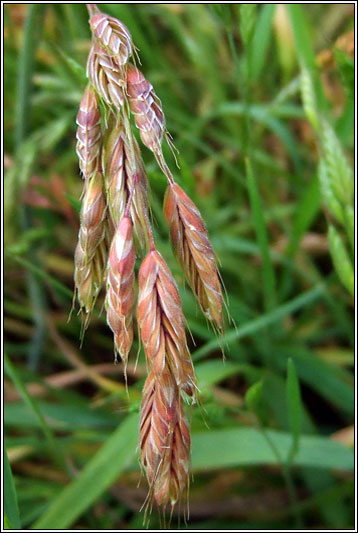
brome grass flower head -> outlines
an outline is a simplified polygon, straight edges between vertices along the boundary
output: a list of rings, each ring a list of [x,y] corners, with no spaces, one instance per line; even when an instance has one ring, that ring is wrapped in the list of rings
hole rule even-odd
[[[131,112],[143,144],[152,151],[169,184],[164,207],[175,253],[205,315],[221,332],[223,302],[215,257],[203,220],[196,206],[175,182],[162,151],[163,137],[170,143],[161,102],[152,85],[130,60],[136,50],[129,31],[123,23],[99,11],[95,4],[88,4],[92,42],[87,65],[88,85],[83,96],[77,118],[77,151],[80,169],[85,179],[80,220],[79,238],[75,254],[75,290],[81,311],[85,313],[84,330],[87,326],[105,277],[105,305],[107,322],[113,333],[115,357],[123,360],[125,373],[134,337],[133,326],[135,310],[149,374],[143,390],[140,418],[140,439],[141,461],[149,483],[149,493],[145,503],[148,511],[155,504],[164,512],[167,505],[173,506],[187,498],[190,464],[190,430],[184,407],[185,399],[197,400],[197,387],[195,373],[187,343],[184,318],[177,286],[166,262],[156,248],[149,220],[148,182],[139,144],[136,140],[130,119]],[[138,273],[138,293],[136,306],[135,279],[136,254],[144,257]]]

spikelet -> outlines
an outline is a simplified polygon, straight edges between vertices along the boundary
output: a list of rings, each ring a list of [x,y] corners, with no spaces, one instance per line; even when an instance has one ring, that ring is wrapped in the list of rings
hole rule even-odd
[[[138,321],[144,348],[150,368],[158,379],[166,368],[170,369],[176,381],[177,385],[190,395],[195,397],[196,387],[196,380],[190,354],[187,347],[183,314],[178,291],[174,280],[168,267],[159,252],[152,249],[145,258],[139,270]]]
[[[132,39],[129,31],[125,25],[120,21],[103,13],[97,13],[90,17],[90,26],[95,39],[104,49],[110,57],[114,57],[119,65],[122,66],[126,64],[133,52],[133,48]]]
[[[91,49],[88,59],[87,66],[87,76],[100,96],[108,106],[113,106],[120,111],[124,103],[125,99],[124,89],[125,83],[123,75],[120,67],[115,59],[110,57],[100,46],[95,44]]]
[[[135,257],[132,230],[132,222],[128,216],[124,216],[117,227],[111,246],[108,259],[107,290],[106,299],[107,321],[114,334],[115,349],[122,359],[125,369],[127,364],[128,356],[133,340],[133,333],[132,318],[134,294],[134,267]]]
[[[139,130],[141,139],[144,145],[153,152],[160,166],[165,173],[170,173],[164,160],[161,144],[166,131],[165,119],[160,99],[156,94],[151,84],[137,68],[133,64],[128,64],[127,69],[127,91],[131,110],[134,116],[134,120],[136,125]]]
[[[76,151],[79,159],[79,165],[82,172],[83,178],[88,180],[97,169],[99,160],[101,144],[101,114],[98,105],[98,98],[96,93],[92,87],[88,85],[81,100],[80,107],[76,121],[78,126],[76,135],[77,139]]]
[[[140,433],[141,464],[145,469],[150,488],[149,497],[149,505],[154,501],[160,506],[164,507],[169,503],[173,506],[185,495],[189,482],[190,452],[190,429],[182,405],[179,390],[170,372],[166,370],[159,379],[151,372],[144,385],[142,402],[141,406]]]
[[[116,227],[123,216],[129,195],[134,186],[134,192],[130,208],[130,213],[134,227],[134,234],[135,240],[141,250],[145,249],[148,243],[148,232],[146,223],[147,209],[147,197],[148,181],[137,142],[133,138],[134,150],[134,163],[132,160],[131,151],[126,138],[121,121],[112,117],[109,119],[108,128],[108,133],[104,140],[102,155],[102,167],[104,171],[107,199],[109,209],[111,217]],[[133,168],[137,170],[133,174]]]
[[[74,276],[75,286],[75,292],[77,295],[81,311],[83,308],[87,315],[84,325],[87,326],[92,311],[103,282],[103,277],[107,259],[106,244],[106,240],[107,224],[105,219],[106,213],[106,207],[103,186],[103,179],[100,172],[96,172],[85,185],[85,190],[82,202],[82,206],[80,218],[81,222],[80,226],[78,242],[75,253],[75,272]]]
[[[164,202],[164,214],[170,229],[170,234],[174,252],[178,259],[185,274],[186,278],[200,305],[202,310],[208,319],[214,323],[219,331],[222,331],[222,319],[223,299],[214,252],[203,220],[199,211],[193,202],[176,183],[172,183],[168,186]]]

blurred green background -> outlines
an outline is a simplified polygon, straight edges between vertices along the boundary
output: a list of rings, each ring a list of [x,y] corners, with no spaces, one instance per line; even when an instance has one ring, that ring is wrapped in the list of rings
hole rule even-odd
[[[179,171],[168,149],[168,162],[179,183],[200,207],[218,257],[232,320],[227,320],[224,336],[226,362],[222,360],[220,342],[207,325],[184,282],[171,250],[161,206],[166,185],[150,151],[142,147],[150,184],[156,240],[179,285],[185,315],[193,338],[189,342],[199,381],[201,406],[192,408],[192,471],[189,527],[193,529],[235,529],[354,528],[353,453],[354,390],[353,385],[353,283],[354,227],[353,223],[354,65],[354,4],[236,4],[100,4],[101,10],[117,17],[127,25],[139,50],[143,71],[161,98],[169,130],[179,151]],[[4,288],[5,336],[5,528],[142,529],[144,513],[138,513],[147,493],[146,479],[140,475],[137,450],[140,395],[146,372],[142,353],[134,374],[136,344],[129,369],[129,397],[125,390],[121,365],[113,366],[113,338],[102,313],[103,295],[80,350],[79,344],[80,322],[75,312],[68,322],[73,288],[73,254],[76,244],[82,183],[75,154],[75,116],[86,83],[85,66],[91,40],[85,4],[5,4],[5,20],[5,284]],[[149,527],[160,527],[159,516],[154,509]],[[171,523],[177,527],[176,512]]]

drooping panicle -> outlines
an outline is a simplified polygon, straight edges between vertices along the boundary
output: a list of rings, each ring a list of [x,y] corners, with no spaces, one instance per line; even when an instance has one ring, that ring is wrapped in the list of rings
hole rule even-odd
[[[173,247],[204,313],[221,332],[223,300],[214,253],[203,220],[195,205],[175,182],[162,151],[163,137],[172,148],[161,103],[151,84],[134,64],[135,47],[128,29],[121,21],[100,12],[96,4],[87,4],[92,34],[92,43],[87,64],[88,86],[82,99],[77,119],[77,152],[85,182],[80,221],[79,239],[75,254],[75,294],[79,299],[81,313],[85,313],[82,334],[87,326],[104,278],[106,282],[105,306],[107,322],[114,335],[115,352],[124,362],[125,371],[132,344],[135,301],[135,253],[145,256],[138,273],[137,320],[146,358],[149,374],[144,387],[141,408],[140,436],[141,462],[149,481],[148,510],[155,503],[164,511],[167,505],[173,506],[187,497],[189,484],[190,448],[190,430],[184,407],[184,400],[197,400],[196,378],[186,339],[185,323],[177,286],[165,261],[156,249],[149,218],[148,183],[140,148],[136,140],[131,122],[131,112],[143,144],[152,151],[169,184],[164,210],[169,225]]]
[[[195,397],[196,389],[196,381],[192,363],[186,340],[184,319],[177,287],[168,267],[158,251],[152,250],[146,256],[139,270],[138,321],[144,348],[150,367],[154,374],[159,379],[163,371],[168,367],[172,373],[177,385],[191,395]]]
[[[206,317],[215,324],[220,332],[222,328],[222,321],[223,299],[215,256],[204,222],[198,209],[187,195],[175,182],[168,186],[164,203],[164,214],[170,229],[171,240],[174,252],[185,274],[186,278],[200,305]]]
[[[107,313],[107,321],[114,334],[115,349],[122,359],[126,368],[129,353],[133,339],[133,323],[134,281],[134,268],[135,256],[133,240],[132,222],[128,216],[124,216],[118,225],[113,238],[108,259],[107,282],[106,307]]]
[[[84,179],[89,179],[93,174],[97,170],[100,156],[101,142],[101,115],[98,103],[98,97],[94,89],[88,85],[82,98],[76,121],[78,126],[76,135],[77,141],[76,150],[79,160],[79,165]]]

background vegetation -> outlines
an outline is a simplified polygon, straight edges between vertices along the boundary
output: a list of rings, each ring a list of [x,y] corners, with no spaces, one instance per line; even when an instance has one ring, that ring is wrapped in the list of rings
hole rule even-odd
[[[179,156],[180,170],[174,170],[178,181],[200,207],[219,259],[233,323],[228,321],[224,335],[226,362],[222,361],[220,343],[201,316],[173,258],[161,206],[166,183],[147,148],[142,148],[151,184],[151,197],[157,242],[179,283],[185,315],[192,333],[191,349],[200,385],[202,408],[192,409],[192,440],[191,529],[352,528],[354,524],[353,473],[353,248],[354,244],[352,155],[354,139],[353,4],[228,5],[102,4],[100,9],[121,19],[128,26],[140,51],[142,68],[161,98]],[[89,45],[88,15],[84,4],[6,4],[5,9],[5,300],[5,481],[6,527],[15,528],[141,529],[143,517],[139,510],[147,492],[146,480],[141,481],[136,450],[138,435],[138,411],[145,370],[142,354],[135,374],[133,358],[129,370],[129,398],[125,391],[121,365],[113,366],[112,336],[103,314],[95,316],[79,349],[80,320],[74,312],[69,322],[73,281],[73,254],[77,238],[79,201],[82,185],[75,154],[75,116],[85,84],[85,66]],[[150,527],[159,527],[159,518],[154,510]],[[171,169],[176,165],[168,152]]]

